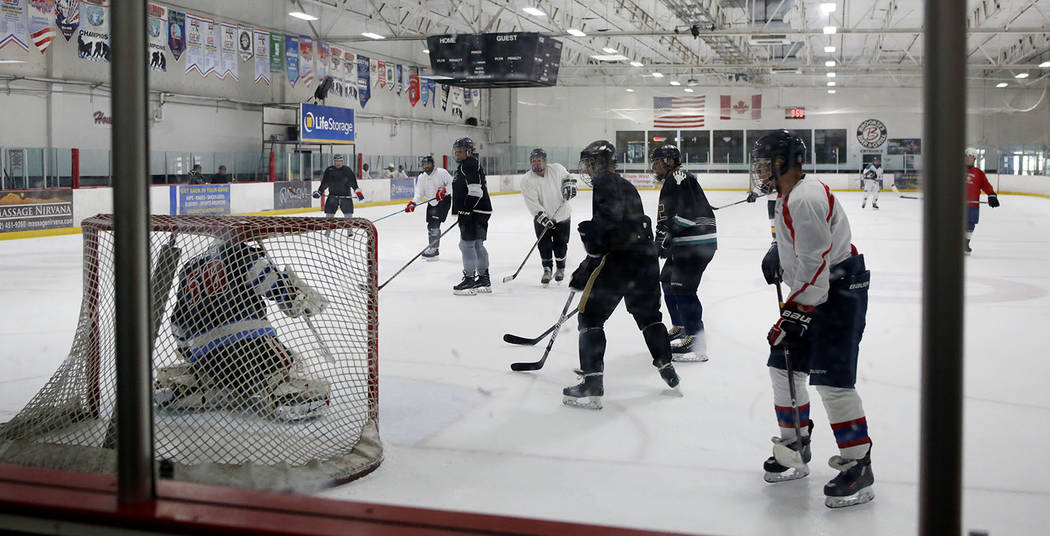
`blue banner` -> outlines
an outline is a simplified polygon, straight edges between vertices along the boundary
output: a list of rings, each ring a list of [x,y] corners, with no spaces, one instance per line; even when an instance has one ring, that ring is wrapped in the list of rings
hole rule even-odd
[[[358,91],[361,107],[364,108],[370,97],[370,81],[369,58],[365,56],[359,55],[357,56],[358,64]]]
[[[414,197],[415,187],[415,183],[414,179],[390,179],[390,196],[391,200],[398,199],[408,199]]]
[[[223,215],[230,214],[231,208],[230,185],[191,185],[171,186],[174,202],[174,195],[177,187],[178,207],[178,215]]]
[[[298,38],[290,35],[285,37],[285,56],[286,72],[287,78],[291,86],[294,87],[299,78],[299,45]]]
[[[355,139],[354,110],[351,109],[303,103],[300,106],[300,140],[308,142],[313,142],[347,144],[353,144]]]

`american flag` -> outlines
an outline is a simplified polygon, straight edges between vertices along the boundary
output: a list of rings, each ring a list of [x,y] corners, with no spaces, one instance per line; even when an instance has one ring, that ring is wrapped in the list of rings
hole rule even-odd
[[[654,97],[654,127],[671,128],[683,128],[704,127],[705,96],[692,96],[690,97]]]

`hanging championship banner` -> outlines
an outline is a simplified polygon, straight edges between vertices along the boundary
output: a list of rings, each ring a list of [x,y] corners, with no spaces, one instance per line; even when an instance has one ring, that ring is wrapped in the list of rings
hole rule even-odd
[[[254,37],[254,48],[253,52],[255,61],[255,84],[262,80],[269,86],[271,82],[270,74],[269,39],[269,33],[265,31],[256,29],[253,33]]]
[[[207,20],[187,12],[185,15],[185,44],[186,66],[185,72],[188,74],[193,71],[196,71],[204,77],[204,43]]]
[[[313,41],[309,36],[300,35],[298,40],[299,44],[299,76],[303,84],[307,86],[313,84],[314,80]]]
[[[378,74],[377,70],[378,60],[373,58],[369,60],[369,67],[371,86],[369,87],[377,87],[378,81]]]
[[[56,33],[52,22],[52,18],[55,12],[55,0],[29,0],[29,25],[30,37],[37,49],[43,54],[50,45],[54,38]]]
[[[291,86],[294,87],[299,79],[299,43],[298,38],[289,35],[285,37],[285,53],[286,75]]]
[[[464,107],[470,104],[471,104],[472,98],[472,92],[469,88],[465,88],[463,92]]]
[[[56,25],[68,42],[75,33],[79,25],[80,17],[80,0],[57,0],[55,8]]]
[[[285,69],[284,63],[285,53],[285,35],[276,33],[269,33],[269,63],[270,73],[283,73]]]
[[[148,63],[150,69],[155,71],[162,72],[166,72],[166,56],[165,51],[167,47],[165,40],[168,34],[167,23],[167,11],[165,7],[150,3],[148,7],[147,31],[148,37],[148,50],[149,52]]]
[[[328,71],[328,75],[333,77],[333,89],[337,96],[344,98],[347,96],[343,74],[342,62],[343,60],[343,51],[335,46],[330,48],[330,53]]]
[[[427,106],[431,99],[432,92],[430,88],[430,77],[432,73],[430,69],[424,67],[419,69],[420,79],[420,95],[424,109]]]
[[[420,99],[420,93],[419,68],[415,66],[409,67],[409,81],[408,96],[411,106],[415,107]]]
[[[393,92],[395,88],[396,83],[395,72],[395,68],[393,63],[387,62],[386,67],[387,89]]]
[[[238,42],[238,30],[235,25],[223,22],[219,25],[221,54],[220,65],[217,71],[220,79],[224,79],[228,76],[232,77],[235,81],[239,79],[239,64],[237,58]]]
[[[253,39],[252,28],[238,27],[237,32],[237,47],[241,61],[246,62],[251,61],[254,55]]]
[[[178,61],[183,52],[186,50],[186,14],[183,12],[179,12],[169,8],[168,13],[168,46],[175,60]]]
[[[377,61],[378,77],[377,83],[379,88],[382,89],[386,87],[387,83],[386,69],[386,65],[384,61]]]
[[[452,90],[452,105],[451,116],[461,119],[463,118],[463,113],[462,109],[463,105],[463,97],[464,89],[460,87],[454,87]]]
[[[472,103],[475,108],[480,107],[481,93],[481,89],[475,88],[470,90],[472,94]]]
[[[370,69],[373,61],[365,56],[357,55],[358,66],[358,91],[361,107],[364,108],[370,97]]]
[[[397,80],[397,84],[396,91],[398,96],[401,95],[404,87],[403,72],[403,66],[399,64],[396,66]]]
[[[94,61],[110,61],[109,7],[101,0],[97,2],[84,2],[83,8],[85,19],[79,30],[78,39],[78,58]]]
[[[328,72],[328,67],[330,60],[330,48],[328,44],[320,41],[317,44],[317,78],[319,82],[325,78]]]
[[[349,52],[344,52],[344,68],[346,75],[347,97],[354,101],[358,100],[358,64],[356,55]]]
[[[205,77],[211,74],[220,75],[219,52],[219,43],[221,38],[219,34],[219,26],[213,19],[207,19],[203,27],[203,35],[204,69],[203,74]]]
[[[27,36],[26,13],[25,0],[3,0],[0,3],[0,50],[11,42],[25,51],[29,50]]]
[[[447,111],[448,107],[448,103],[450,90],[450,86],[442,84],[441,87],[441,107],[442,111]]]

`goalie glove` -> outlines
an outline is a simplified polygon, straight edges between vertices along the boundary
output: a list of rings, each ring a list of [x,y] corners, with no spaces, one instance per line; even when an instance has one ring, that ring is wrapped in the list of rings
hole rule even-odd
[[[308,316],[313,316],[325,311],[330,301],[302,280],[298,276],[290,266],[285,266],[284,273],[286,284],[290,287],[285,298],[278,302],[279,308],[289,317],[296,318],[303,315]]]
[[[814,308],[793,303],[789,303],[782,308],[780,318],[769,331],[768,338],[769,345],[774,347],[784,345],[792,347],[804,341],[812,324]]]
[[[575,197],[578,193],[577,186],[577,180],[570,176],[563,179],[562,184],[562,191],[563,199],[567,201]]]
[[[539,225],[544,227],[548,229],[552,229],[555,227],[555,223],[553,221],[546,213],[542,211],[536,214],[535,220]]]

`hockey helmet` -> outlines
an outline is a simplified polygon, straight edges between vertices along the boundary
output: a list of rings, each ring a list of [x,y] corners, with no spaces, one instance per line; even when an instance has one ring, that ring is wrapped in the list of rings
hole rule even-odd
[[[432,155],[423,155],[420,160],[422,169],[427,173],[429,173],[434,170],[435,165],[435,161]]]
[[[978,151],[976,148],[972,147],[967,147],[965,150],[965,156],[967,156],[977,158],[978,156]]]
[[[801,138],[792,134],[787,129],[780,129],[759,138],[755,143],[751,151],[750,178],[752,190],[761,195],[770,194],[777,186],[777,179],[791,169],[803,165],[807,148]]]
[[[392,163],[388,163],[386,167],[386,169],[390,170],[394,170],[395,168],[394,164]]]
[[[662,161],[666,165],[668,165],[667,159],[670,159],[674,162],[668,166],[672,169],[681,166],[681,152],[674,144],[665,144],[654,148],[650,155],[650,162]]]
[[[547,159],[547,153],[541,148],[536,148],[531,151],[529,158],[530,161],[537,158],[545,160]]]
[[[597,140],[585,147],[580,154],[580,161],[579,166],[582,172],[592,174],[600,170],[604,170],[613,168],[615,164],[615,146],[610,142],[606,140]]]
[[[468,152],[468,155],[473,153],[475,150],[475,145],[472,139],[468,137],[464,137],[456,140],[453,145],[453,150],[463,150]]]

